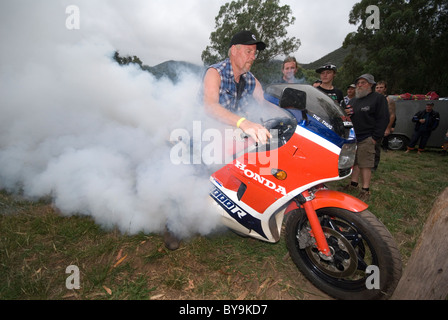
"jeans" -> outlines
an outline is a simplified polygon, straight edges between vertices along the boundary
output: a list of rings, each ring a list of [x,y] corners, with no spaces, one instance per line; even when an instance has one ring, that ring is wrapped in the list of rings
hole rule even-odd
[[[430,137],[431,133],[431,131],[422,131],[418,130],[420,131],[414,131],[414,133],[408,146],[409,149],[414,149],[419,140],[420,140],[419,147],[418,149],[421,150],[425,149],[427,143]]]

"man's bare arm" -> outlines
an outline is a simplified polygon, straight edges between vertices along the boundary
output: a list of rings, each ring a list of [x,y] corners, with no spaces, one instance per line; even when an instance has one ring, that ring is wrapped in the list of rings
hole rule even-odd
[[[215,69],[211,68],[206,73],[204,80],[204,102],[206,113],[224,123],[228,125],[237,126],[238,122],[240,128],[257,142],[265,144],[271,136],[269,132],[260,124],[252,122],[248,120],[240,121],[241,117],[224,108],[219,102],[219,92],[221,83],[221,79],[218,72]],[[263,96],[261,86],[258,81],[254,93],[254,97],[258,102]]]

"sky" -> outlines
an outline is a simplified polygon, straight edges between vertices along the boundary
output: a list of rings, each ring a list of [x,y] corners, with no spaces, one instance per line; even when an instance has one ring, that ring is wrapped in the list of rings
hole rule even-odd
[[[197,99],[201,81],[200,75],[184,72],[177,83],[155,77],[133,65],[121,67],[112,58],[113,51],[119,50],[122,55],[136,55],[147,65],[152,66],[168,60],[181,60],[201,64],[200,56],[214,27],[214,18],[224,1],[202,0],[0,0],[0,189],[20,194],[31,200],[51,196],[55,207],[64,215],[82,214],[91,216],[96,222],[106,228],[118,227],[123,233],[162,232],[167,228],[181,237],[212,232],[220,227],[215,207],[211,208],[209,175],[204,168],[175,163],[179,154],[189,160],[190,152],[179,141],[177,133],[183,133],[182,141],[189,141],[188,132],[203,132],[196,126],[210,123]],[[340,47],[346,34],[354,29],[346,23],[353,0],[337,6],[330,0],[314,0],[311,5],[308,1],[289,1],[297,20],[289,35],[301,38],[302,46],[296,56],[302,63],[311,62]],[[203,157],[206,150],[200,142],[193,152]],[[212,128],[221,128],[219,123],[211,123]]]
[[[152,66],[168,60],[182,60],[198,64],[202,63],[200,57],[202,52],[209,43],[209,37],[215,26],[214,20],[225,0],[172,0],[168,1],[156,0],[97,0],[93,1],[81,0],[1,0],[0,5],[0,20],[2,48],[15,46],[18,51],[24,43],[20,39],[26,40],[29,44],[51,41],[55,44],[70,42],[75,43],[82,40],[107,42],[122,54],[136,55],[147,65]],[[281,5],[288,4],[297,20],[288,30],[288,36],[294,36],[300,39],[302,44],[298,52],[294,53],[300,63],[310,63],[339,48],[347,34],[356,30],[356,26],[348,24],[349,12],[357,0],[334,1],[330,0],[280,0]],[[72,11],[65,12],[71,4],[79,9],[79,28],[67,30],[66,21],[71,18]]]

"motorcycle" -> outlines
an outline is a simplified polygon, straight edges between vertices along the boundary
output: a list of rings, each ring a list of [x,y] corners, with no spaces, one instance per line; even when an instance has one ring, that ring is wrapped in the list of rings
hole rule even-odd
[[[246,136],[234,143],[232,151],[233,159],[211,175],[212,190],[210,195],[219,208],[223,224],[240,235],[271,243],[278,243],[284,226],[285,238],[290,257],[302,274],[319,289],[337,299],[386,299],[391,297],[401,276],[401,257],[395,241],[389,231],[368,209],[367,204],[348,194],[329,189],[325,183],[346,178],[351,174],[356,152],[356,140],[352,123],[341,108],[327,96],[311,86],[295,84],[270,85],[265,91],[265,99],[275,105],[267,121],[261,120],[274,137],[264,146],[258,145]]]

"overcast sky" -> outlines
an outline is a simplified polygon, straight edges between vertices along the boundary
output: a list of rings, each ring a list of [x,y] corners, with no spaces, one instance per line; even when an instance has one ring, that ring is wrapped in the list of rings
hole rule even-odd
[[[138,55],[145,64],[152,66],[168,60],[183,60],[200,64],[201,53],[209,43],[209,37],[215,26],[214,20],[225,0],[93,0],[0,0],[0,31],[2,47],[13,53],[21,52],[24,45],[34,47],[30,54],[43,43],[51,45],[74,43],[80,40],[106,42],[124,54]],[[295,24],[289,28],[289,36],[295,36],[301,40],[303,46],[294,54],[301,63],[312,62],[340,47],[346,35],[350,32],[355,31],[356,27],[348,23],[349,12],[357,0],[334,1],[330,0],[280,0],[281,5],[289,4],[296,19]],[[71,15],[65,12],[69,5],[75,5],[79,10],[79,29],[67,30],[66,21]]]

